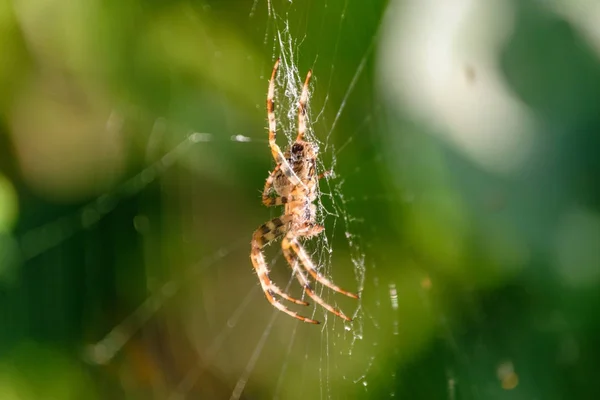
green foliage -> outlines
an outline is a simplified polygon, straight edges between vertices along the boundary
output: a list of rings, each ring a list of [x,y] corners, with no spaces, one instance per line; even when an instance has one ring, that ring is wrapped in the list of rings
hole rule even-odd
[[[420,96],[438,79],[435,75],[406,101],[393,98],[400,84],[385,79],[402,49],[428,45],[416,37],[393,37],[392,55],[384,45],[395,25],[392,10],[406,5],[399,14],[418,26],[428,27],[428,20],[411,19],[421,2],[278,1],[266,2],[59,1],[0,3],[0,309],[0,399],[164,398],[180,389],[193,398],[228,398],[240,382],[264,334],[269,334],[244,388],[246,398],[415,398],[483,399],[498,398],[596,398],[599,394],[595,379],[600,297],[600,185],[598,96],[600,79],[597,45],[576,22],[586,20],[535,2],[510,2],[510,28],[495,49],[483,49],[491,65],[467,59],[451,94],[458,109],[480,104],[497,93],[476,92],[492,81],[525,117],[527,127],[513,136],[516,121],[502,120],[501,137],[518,137],[518,151],[503,153],[495,140],[482,144],[496,152],[480,155],[469,146],[482,143],[480,137],[447,136],[458,119],[446,109],[418,114],[424,102],[444,106],[444,96]],[[309,68],[313,70],[310,105],[311,128],[321,147],[324,168],[334,167],[336,177],[321,184],[327,239],[306,243],[318,263],[331,267],[325,272],[344,288],[362,290],[355,325],[346,325],[330,316],[322,330],[280,316],[270,326],[271,308],[260,293],[248,256],[252,230],[281,211],[263,208],[259,192],[273,163],[267,143],[265,104],[268,77],[276,57],[283,57],[277,97],[278,141],[283,147],[296,126],[293,91]],[[274,279],[284,288],[290,272],[273,245],[267,251]],[[351,313],[357,302],[327,293],[325,297]],[[465,102],[464,87],[482,95],[473,103]],[[488,33],[497,25],[481,21],[474,31]],[[478,47],[475,35],[466,46]],[[448,46],[459,55],[466,49]]]

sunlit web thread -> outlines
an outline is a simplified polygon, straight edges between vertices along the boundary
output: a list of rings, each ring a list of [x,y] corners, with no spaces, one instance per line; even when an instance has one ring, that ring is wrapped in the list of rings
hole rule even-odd
[[[281,58],[284,74],[279,75],[279,79],[284,79],[283,85],[279,80],[277,86],[286,88],[282,103],[287,104],[287,128],[283,131],[290,142],[295,128],[295,122],[297,111],[297,105],[301,81],[295,61],[295,55],[303,40],[297,40],[291,35],[287,13],[283,19],[275,12],[273,17],[276,22],[276,31],[274,52]],[[312,255],[318,259],[320,267],[327,269],[332,265],[331,256],[332,251],[327,234],[334,234],[337,218],[345,211],[340,209],[340,205],[334,203],[332,210],[327,209],[321,200],[321,196],[326,196],[332,199],[341,194],[341,183],[332,190],[329,177],[325,179],[330,190],[329,192],[321,192],[317,200],[318,221],[323,224],[328,216],[333,216],[333,228],[328,233],[329,227],[324,234],[317,238],[318,244]],[[353,91],[360,76],[361,76],[374,45],[373,40],[364,53],[348,89],[338,110],[333,125],[326,136],[326,144],[323,153],[327,152],[327,143],[344,109],[348,99]],[[308,123],[310,140],[322,146],[319,135],[314,133],[311,123]],[[331,168],[325,168],[321,158],[318,159],[319,170],[335,169],[337,152],[333,157]],[[351,219],[346,215],[345,220],[346,226]],[[311,115],[310,109],[306,117]],[[323,112],[325,104],[319,113]],[[311,85],[315,85],[316,78]],[[309,101],[309,108],[313,102]],[[359,260],[356,256],[352,260]],[[355,261],[355,270],[358,261]],[[348,225],[346,230],[351,229]],[[280,24],[284,28],[279,28]],[[319,75],[315,73],[315,78]]]
[[[163,155],[159,160],[151,164],[132,177],[120,184],[110,192],[100,196],[71,214],[60,217],[39,227],[33,228],[22,234],[19,240],[22,261],[27,261],[57,246],[80,231],[91,228],[112,211],[122,199],[134,196],[161,176],[167,170],[171,167],[195,144],[203,142],[212,142],[217,140],[212,134],[208,133],[193,132],[171,150]],[[239,134],[230,137],[229,141],[242,143],[253,142],[266,143],[266,140],[258,140]]]
[[[288,109],[288,121],[292,122],[297,111],[296,103],[299,96],[298,90],[300,79],[298,75],[298,70],[293,61],[293,55],[297,46],[289,30],[287,18],[283,21],[284,29],[278,29],[276,37],[281,53],[281,58],[286,71],[286,89],[285,96],[291,99]],[[331,127],[325,136],[325,147],[322,152],[327,152],[331,135],[336,127],[350,96],[354,90],[358,81],[362,74],[376,42],[376,37],[373,37],[368,47],[363,54],[357,68],[340,104]],[[320,224],[325,220],[325,214],[335,216],[343,215],[346,226],[349,230],[350,218],[343,212],[338,212],[338,208],[334,205],[335,212],[330,212],[323,206],[320,195],[317,202]],[[354,254],[355,264],[355,273],[360,276],[361,284],[361,290],[364,285],[364,257],[358,257]],[[323,144],[312,130],[312,124],[308,123],[308,132],[311,141],[319,144]],[[354,135],[360,131],[363,125],[370,121],[369,115],[354,133],[341,147],[346,147]],[[346,206],[341,190],[342,180],[335,188],[342,202],[342,207]],[[335,165],[337,156],[342,149],[333,153],[332,170]],[[290,141],[293,125],[288,128],[286,135]],[[319,168],[323,170],[323,163],[319,157]],[[324,238],[320,240],[321,244],[327,244],[325,234]],[[347,6],[347,1],[344,6],[344,14]],[[324,111],[325,103],[319,114]],[[330,188],[329,177],[326,181]],[[330,93],[327,89],[326,97]]]
[[[169,396],[169,400],[178,400],[185,399],[187,395],[192,389],[196,383],[202,376],[205,371],[212,365],[216,357],[232,330],[236,325],[250,303],[252,297],[259,293],[260,285],[254,285],[244,297],[239,306],[233,311],[232,315],[228,318],[226,323],[214,339],[206,351],[199,355],[200,361],[197,365],[193,366],[178,384],[176,390]],[[291,275],[284,290],[287,292],[292,284],[295,280],[293,275]],[[275,258],[271,260],[270,265],[275,263],[282,255],[280,251]],[[274,314],[278,314],[275,310]]]
[[[287,361],[291,353],[296,340],[298,328],[302,326],[299,321],[295,321],[294,325],[286,351],[284,364],[281,367],[275,388],[273,399],[278,399],[283,387],[283,383],[288,366],[288,362]],[[329,332],[328,328],[329,324],[328,314],[325,312],[323,317],[324,321],[321,330],[326,336],[325,341],[329,341]],[[319,296],[323,297],[323,288],[321,287],[319,292]],[[315,319],[316,307],[312,313],[311,318]],[[308,353],[309,344],[307,342],[305,353]],[[339,323],[339,319],[333,319],[334,324]],[[322,356],[319,361],[322,363]],[[320,373],[322,372],[322,368],[320,368]],[[344,321],[344,325],[348,325]],[[289,278],[293,280],[293,277]],[[289,288],[290,283],[288,283]],[[323,342],[321,342],[322,347]]]
[[[254,350],[242,374],[238,379],[230,397],[230,400],[237,400],[241,397],[249,378],[254,369],[263,350],[276,320],[281,314],[278,310],[274,310],[270,319],[254,349]],[[289,280],[285,290],[287,292],[294,280],[293,273]],[[294,329],[292,337],[295,339],[295,332],[300,324],[300,321],[295,321]],[[314,307],[311,317],[314,317],[316,310]],[[293,343],[293,338],[290,344],[290,350]]]
[[[390,283],[389,285],[390,301],[392,309],[393,321],[393,335],[397,336],[399,333],[398,309],[398,294],[395,283]]]
[[[287,118],[279,118],[278,123],[289,144],[297,131],[297,124],[298,104],[302,82],[297,68],[292,60],[295,46],[288,33],[286,35],[288,39],[285,43],[280,31],[278,31],[278,43],[281,48],[280,56],[282,68],[280,68],[281,73],[277,77],[277,87],[284,89],[282,95],[281,90],[277,90],[277,98],[284,101],[278,102],[279,115],[283,115],[284,110],[287,110]],[[331,253],[326,234],[322,234],[316,239],[320,245],[313,253],[312,256],[318,253],[318,265],[322,266],[324,264],[328,265],[331,263],[323,263],[322,253],[324,249],[327,254]],[[310,113],[311,101],[307,102],[307,111],[306,115],[307,125],[307,131],[305,135],[307,139],[316,144],[320,145],[320,142],[313,132],[310,122]],[[319,196],[317,202],[318,214],[317,219],[320,224],[324,224],[324,212],[327,213],[323,206]],[[324,171],[325,169],[320,159],[318,159],[318,167],[320,171]],[[286,22],[285,31],[289,29]]]
[[[217,335],[216,339],[223,339],[223,337],[218,335]],[[242,139],[243,140],[238,140],[236,141],[242,142],[246,141]],[[324,264],[329,265],[330,263],[330,261],[329,261]],[[334,220],[334,224],[336,224],[337,223],[335,219]],[[214,348],[211,345],[210,349]],[[242,302],[242,306],[244,304],[243,300]],[[220,343],[216,342],[218,346],[218,344]],[[291,345],[293,343],[290,343],[290,347]],[[329,368],[331,367],[326,367]]]
[[[326,136],[326,149],[329,142],[329,138],[335,129],[349,98],[355,87],[359,79],[363,72],[370,55],[374,47],[375,43],[375,36],[371,41],[368,47],[362,57],[357,69],[354,74],[352,79],[345,93],[330,129]]]
[[[312,258],[318,260],[318,265],[328,271],[333,264],[332,259],[332,250],[330,240],[336,232],[335,226],[337,225],[340,215],[344,215],[345,232],[349,232],[353,228],[349,226],[353,220],[344,209],[346,203],[336,200],[337,196],[342,197],[342,192],[341,188],[343,181],[332,185],[329,178],[325,179],[328,191],[321,191],[316,203],[317,205],[319,223],[325,225],[325,219],[329,216],[334,217],[332,224],[327,224],[328,228],[323,235],[317,239],[318,243],[313,252]],[[334,371],[334,354],[339,336],[334,337],[330,335],[330,330],[326,327],[328,319],[326,314],[322,334],[322,339],[320,343],[318,374],[320,383],[319,388],[321,398],[332,398],[332,371]],[[355,272],[361,288],[364,286],[364,255],[357,247],[357,243],[347,238],[353,254],[351,258],[355,268]],[[296,87],[301,86],[297,83],[286,86],[293,88],[285,93],[286,97],[290,97],[294,100],[289,100],[290,106],[288,114],[293,117],[297,112],[295,105],[297,96]],[[335,169],[338,152],[334,151],[331,168],[325,168],[322,159],[318,158],[319,171]],[[355,344],[356,340],[362,339],[362,322],[357,322],[360,326],[358,334],[352,333],[351,347]],[[290,70],[295,71],[285,76],[288,82],[296,80],[296,68],[292,66]],[[325,208],[321,196],[330,197],[332,204],[331,209]],[[278,380],[276,394],[280,392],[283,378],[283,370]],[[311,129],[311,140],[320,144],[318,137]],[[361,311],[360,304],[354,313],[355,318]],[[320,296],[323,296],[323,288],[320,286]],[[294,344],[291,339],[288,349]],[[338,119],[340,116],[340,109],[336,114]],[[294,125],[291,126],[288,130],[292,132]],[[329,300],[329,291],[326,298]],[[294,121],[290,116],[289,121]],[[365,121],[364,126],[369,121]],[[337,323],[334,318],[333,323]],[[352,353],[351,349],[348,354]]]
[[[115,187],[111,192],[104,194],[72,213],[30,230],[20,236],[21,257],[23,261],[29,260],[60,244],[79,232],[92,227],[117,207],[119,201],[137,194],[157,179],[187,153],[192,146],[197,143],[219,141],[211,133],[192,132],[171,150],[163,154],[157,161],[152,163],[135,175]],[[109,362],[114,356],[161,306],[178,292],[182,282],[170,281],[162,285],[160,289],[150,296],[131,314],[120,324],[113,328],[104,339],[86,349],[85,357],[88,361],[99,364]],[[228,247],[223,248],[196,265],[188,269],[188,273],[196,274],[202,265],[208,266],[246,242],[245,237]],[[267,143],[267,139],[255,139],[238,134],[229,137],[229,141],[243,143],[254,142]],[[120,121],[115,121],[115,113],[111,113],[106,125],[112,127]],[[156,119],[155,127],[164,119]]]
[[[242,374],[238,379],[230,397],[230,400],[238,400],[241,396],[245,388],[249,378],[254,369],[259,358],[264,348],[276,320],[281,314],[278,310],[274,310],[272,315],[259,340],[256,345],[254,350]]]
[[[317,114],[315,118],[315,122],[316,124],[324,113],[325,109],[329,100],[329,95],[331,88],[332,83],[335,70],[335,63],[333,63],[330,68],[330,73],[328,86],[325,93],[325,97],[323,105],[321,109]],[[338,26],[337,36],[335,42],[334,48],[331,54],[331,59],[335,60],[337,55],[342,31],[343,23],[340,23]],[[348,4],[348,0],[345,0],[343,8],[341,15],[341,20],[345,22],[345,16],[347,9]],[[321,30],[330,22],[324,17],[321,26]],[[328,141],[329,137],[325,140]]]
[[[98,351],[104,352],[104,356],[99,358],[106,360],[110,360],[130,338],[157,310],[167,299],[174,296],[181,286],[173,282],[169,282],[163,286],[158,295],[152,296],[137,310],[131,315],[129,319],[113,329],[106,338],[99,342],[96,347],[91,349],[96,350],[95,356],[98,356]],[[224,335],[219,334],[211,346],[209,354],[216,354],[225,339]],[[193,371],[190,371],[189,380],[182,381],[181,387],[179,393],[185,393],[189,387],[189,382],[198,380],[194,376]],[[252,140],[247,137],[239,135],[231,136],[231,141],[242,142],[248,142]],[[259,341],[255,353],[255,355],[257,351],[259,356],[264,346],[264,341]],[[242,376],[236,386],[239,390],[242,383],[244,387],[247,380]],[[253,369],[256,362],[251,359],[247,367]],[[330,260],[324,264],[331,264]],[[331,369],[327,366],[326,371]],[[330,356],[325,357],[327,361]],[[205,362],[210,362],[210,358]],[[242,305],[247,304],[243,301]],[[209,141],[208,137],[205,141]],[[109,351],[105,350],[109,347]]]
[[[148,296],[146,300],[134,311],[130,314],[120,323],[111,329],[111,331],[102,339],[96,343],[88,346],[84,352],[84,359],[91,363],[95,364],[104,365],[111,361],[114,357],[125,345],[148,321],[165,303],[169,299],[173,297],[177,294],[184,284],[189,283],[199,273],[224,258],[235,250],[241,248],[247,241],[246,237],[239,239],[229,246],[220,249],[211,255],[187,268],[182,279],[171,280],[165,283],[156,291]]]
[[[284,97],[290,101],[290,107],[287,109],[290,116],[287,120],[288,124],[283,127],[280,119],[280,127],[284,128],[283,131],[289,142],[294,130],[294,125],[298,95],[297,91],[300,86],[296,84],[298,72],[296,65],[293,61],[292,55],[296,53],[295,48],[297,46],[289,33],[289,28],[287,24],[287,14],[284,22],[285,26],[284,33],[288,37],[284,46],[281,36],[279,38],[279,43],[283,58],[286,59],[286,53],[289,54],[288,60],[285,64],[287,73],[285,77],[281,75],[280,79],[285,79],[288,81],[283,85],[279,84],[278,87],[282,87],[286,88]],[[237,382],[231,398],[239,398],[243,391],[265,345],[265,341],[273,326],[273,321],[264,329],[262,338],[258,342],[254,350],[253,355],[248,362],[245,372],[240,376]],[[319,245],[315,248],[314,252],[319,255],[319,264],[326,268],[331,265],[331,247],[325,236],[320,241]],[[333,216],[334,225],[338,223],[337,219],[339,216],[336,209],[326,210],[319,199],[319,209],[320,215],[319,220],[322,221],[328,216]],[[327,364],[323,364],[324,359],[329,361],[331,357],[331,353],[322,354],[322,365],[328,377],[332,365]],[[363,257],[353,257],[353,262],[358,269],[364,271],[364,254]],[[346,104],[345,100],[336,113],[336,117],[334,125],[327,135],[328,140]],[[341,189],[341,182],[340,185],[336,185],[333,190],[329,189],[327,193],[321,193],[325,196],[334,197],[342,192],[335,192]],[[270,21],[274,18],[278,18],[270,0],[266,2],[270,17]],[[329,377],[320,379],[324,379],[327,386],[327,397],[331,397]],[[348,238],[350,246],[360,253],[360,249],[356,247],[356,241],[351,242]],[[346,216],[345,223],[353,220],[352,216]],[[287,349],[291,349],[293,345],[293,341],[291,339]],[[323,325],[323,332],[329,332],[326,328],[327,324]],[[335,205],[343,208],[345,203],[339,203]],[[311,131],[311,140],[317,141]],[[346,101],[351,92],[347,92],[345,97]],[[280,376],[279,381],[283,380],[283,370]],[[274,51],[278,56],[280,52],[274,48]],[[282,31],[278,28],[277,33],[281,35]],[[254,1],[253,10],[258,3]],[[340,149],[335,155],[339,154],[343,149]],[[352,227],[347,227],[349,233]],[[326,94],[328,99],[329,88]],[[330,337],[325,336],[328,342]],[[319,165],[321,171],[323,164]],[[341,28],[337,35],[340,36]],[[273,316],[278,316],[274,311]],[[335,169],[335,159],[333,168]],[[343,215],[346,210],[342,210]],[[292,337],[295,339],[295,333]],[[338,42],[336,40],[336,48]],[[318,114],[322,113],[323,109]],[[329,186],[329,179],[327,183]],[[327,142],[325,147],[327,148]]]
[[[326,233],[334,233],[337,222],[342,222],[351,254],[356,280],[359,284],[359,290],[363,291],[365,280],[365,256],[361,249],[360,240],[351,233],[353,229],[352,225],[358,221],[347,213],[347,201],[343,194],[342,187],[344,183],[344,178],[332,182],[329,178],[325,180],[326,188],[318,199],[319,220],[323,222],[328,215],[333,217],[333,226]],[[328,330],[323,325],[321,348],[319,362],[320,398],[332,398],[331,385],[332,358],[331,345],[336,346],[337,340],[330,339]],[[358,81],[364,70],[373,48],[374,40],[364,54],[337,111],[332,125],[325,135],[325,146],[321,152],[328,154],[329,148],[329,141],[340,119],[349,99]],[[357,340],[362,340],[363,334],[362,319],[355,319],[362,311],[362,302],[360,302],[354,314],[355,322],[351,333],[352,339],[348,353],[352,355],[352,350]],[[319,240],[320,258],[319,256],[320,265],[327,268],[332,265],[331,252],[326,235]],[[338,151],[333,150],[332,164],[331,169],[335,170],[337,157],[353,139],[370,121],[370,114],[346,141]],[[366,378],[376,358],[371,357],[361,379],[357,383],[367,383]],[[279,31],[278,39],[283,51],[284,46],[293,52],[292,39],[283,40]],[[321,196],[328,196],[331,200],[330,210],[323,205]],[[313,136],[311,140],[321,143],[321,133]],[[324,170],[322,159],[319,159],[319,169]],[[324,112],[325,104],[318,114],[318,118]],[[329,254],[323,254],[324,249]],[[284,34],[289,35],[287,29]],[[296,69],[290,68],[295,73]],[[327,89],[326,98],[329,94]]]
[[[328,390],[330,386],[329,374],[330,370],[330,366],[329,364],[331,357],[329,345],[330,339],[329,334],[329,330],[323,330],[324,339],[321,342],[321,347],[319,363],[319,367],[320,381],[325,383],[325,385],[321,384],[320,387],[320,397],[323,398],[331,398],[330,393],[325,397],[323,393],[324,389]],[[325,358],[325,368],[322,367],[324,363],[323,358]]]
[[[372,355],[369,360],[367,367],[365,371],[361,376],[354,380],[354,383],[361,383],[364,388],[365,392],[366,390],[367,392],[368,382],[367,378],[370,371],[373,366],[376,359],[376,355]]]
[[[251,299],[259,292],[259,286],[254,286],[243,299],[238,307],[234,311],[212,342],[204,354],[199,355],[200,361],[197,365],[189,369],[188,373],[184,377],[178,384],[176,390],[169,396],[169,400],[183,400],[189,394],[196,383],[202,376],[206,369],[210,367],[234,327],[236,327],[239,320],[250,303]]]
[[[297,82],[300,81],[298,70],[292,59],[296,45],[289,32],[289,26],[287,21],[283,21],[285,28],[277,31],[277,39],[281,54],[282,63],[285,67],[286,75],[286,86],[285,97],[292,99],[291,105],[288,109],[288,121],[294,121],[294,116],[297,111],[296,104],[299,97],[298,86]],[[309,129],[309,137],[311,141],[321,144],[324,143],[323,151],[327,151],[329,147],[330,138],[337,125],[349,98],[363,72],[374,47],[376,37],[374,37],[364,53],[335,115],[334,121],[326,134],[323,142],[312,133],[312,129]],[[330,76],[329,85],[325,94],[325,100],[321,110],[316,114],[315,123],[324,112],[328,99],[332,79]],[[293,130],[293,125],[284,130],[289,142],[291,140],[291,133]],[[350,141],[353,135],[352,134],[342,148]],[[307,115],[310,115],[310,110],[307,110]],[[316,79],[316,75],[313,79],[313,84]],[[344,7],[346,10],[347,1]],[[309,127],[313,124],[308,123]]]
[[[292,350],[296,340],[296,336],[298,329],[299,324],[300,326],[300,321],[296,321],[294,327],[290,336],[290,340],[286,349],[283,366],[282,364],[275,388],[273,399],[278,399],[281,391],[283,387],[284,378],[286,374],[288,367],[288,360],[292,352]]]
[[[287,109],[287,125],[283,132],[290,143],[297,129],[296,123],[298,110],[298,103],[300,95],[300,89],[302,85],[302,78],[294,61],[295,48],[298,47],[290,35],[287,20],[283,21],[285,28],[277,31],[277,44],[280,50],[283,73],[278,78],[278,86],[285,88],[283,96],[279,95],[278,97],[283,97],[286,101],[280,102],[288,106],[279,107]],[[322,142],[314,132],[310,119],[312,103],[309,99],[306,108],[307,132],[305,134],[308,140],[322,147]],[[318,222],[323,225],[326,215],[337,216],[325,208],[321,200],[321,195],[332,196],[330,193],[324,193],[320,191],[317,201],[318,211]],[[326,168],[323,163],[321,157],[317,159],[319,171],[334,171],[335,167],[335,159],[330,167]],[[327,241],[327,236],[323,235],[318,239],[321,244],[319,247],[330,253],[331,249]],[[311,84],[311,95],[314,82],[319,78],[314,74]],[[281,120],[280,118],[279,125],[284,126]],[[325,181],[331,178],[326,176]]]
[[[298,70],[292,60],[295,46],[290,37],[285,43],[281,36],[281,30],[278,34],[282,63],[286,72],[280,79],[285,79],[283,86],[278,79],[278,87],[285,87],[284,98],[288,102],[281,102],[288,104],[288,117],[286,126],[279,120],[279,125],[284,127],[283,131],[289,142],[297,128],[295,124],[297,112],[297,103],[301,81],[298,75]],[[324,339],[321,343],[321,352],[319,374],[321,382],[325,384],[320,386],[322,394],[324,389],[327,397],[331,397],[332,347],[332,340],[329,333],[326,314],[322,332]],[[254,367],[265,344],[266,337],[273,324],[269,324],[258,343],[245,371],[239,378],[231,397],[233,399],[239,398],[248,381],[249,376]],[[327,232],[317,239],[318,244],[313,251],[313,256],[319,261],[318,265],[322,268],[329,269],[332,264],[332,249]],[[317,200],[318,216],[319,223],[324,223],[327,216],[335,216],[333,224],[337,224],[338,211],[335,207],[331,210],[326,209],[322,202],[320,197],[325,193],[321,193]],[[316,143],[322,144],[309,123],[309,139]],[[281,390],[285,367],[280,374],[277,384],[276,395]],[[291,350],[295,337],[295,329],[288,347],[288,355]],[[327,170],[319,158],[319,171]],[[337,193],[329,192],[324,194],[328,197],[335,197]],[[335,168],[335,158],[331,168]],[[327,177],[328,187],[332,188]],[[335,229],[330,232],[331,236],[335,233]],[[324,292],[321,286],[320,293]],[[347,217],[346,221],[351,220]],[[333,323],[337,322],[334,318]]]
[[[221,249],[198,263],[187,269],[187,273],[181,280],[172,280],[164,284],[122,322],[116,326],[101,340],[95,344],[87,346],[84,355],[84,359],[92,363],[102,365],[109,363],[133,336],[136,332],[140,330],[167,300],[175,296],[190,278],[224,258],[233,251],[245,244],[246,240],[240,239],[233,247]],[[259,291],[257,286],[253,286],[227,320],[206,351],[199,355],[200,360],[196,366],[191,368],[177,386],[176,390],[169,396],[170,400],[184,399],[207,369],[211,366],[232,330],[237,324],[249,305],[251,300]],[[250,375],[264,347],[269,332],[265,331],[263,335],[264,339],[259,341],[246,368],[247,375]],[[240,396],[243,391],[242,381],[248,382],[241,377],[236,386]],[[295,279],[291,275],[286,288],[287,291]],[[279,313],[274,310],[270,325],[270,327]],[[271,263],[281,256],[280,252]]]

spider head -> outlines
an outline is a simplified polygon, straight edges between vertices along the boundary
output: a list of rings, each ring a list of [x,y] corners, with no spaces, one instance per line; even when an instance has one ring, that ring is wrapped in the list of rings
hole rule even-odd
[[[293,155],[301,155],[304,150],[304,144],[301,142],[298,142],[294,143],[291,150]]]
[[[315,145],[311,143],[303,141],[297,141],[292,145],[290,153],[291,157],[291,161],[295,163],[300,162],[307,159],[313,159],[316,157],[318,150]]]

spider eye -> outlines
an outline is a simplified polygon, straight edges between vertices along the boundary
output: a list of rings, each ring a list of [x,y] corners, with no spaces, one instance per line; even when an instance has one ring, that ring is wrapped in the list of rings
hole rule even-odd
[[[303,151],[304,150],[304,146],[303,145],[299,143],[295,143],[292,147],[292,149],[291,149],[293,153],[298,153]]]

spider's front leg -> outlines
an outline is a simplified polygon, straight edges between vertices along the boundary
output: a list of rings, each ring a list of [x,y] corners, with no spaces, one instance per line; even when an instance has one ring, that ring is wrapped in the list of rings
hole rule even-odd
[[[274,182],[276,177],[280,170],[281,166],[279,163],[275,168],[269,175],[265,183],[265,184],[262,196],[262,203],[266,206],[274,206],[281,205],[287,203],[287,198],[278,196],[274,198],[270,196],[270,193],[273,188]]]
[[[272,155],[275,161],[287,178],[295,185],[299,185],[304,186],[304,184],[295,173],[285,158],[285,156],[276,142],[276,119],[274,109],[275,78],[280,61],[278,58],[275,63],[269,83],[266,106],[267,106],[267,112],[269,132],[269,145],[271,149]]]

